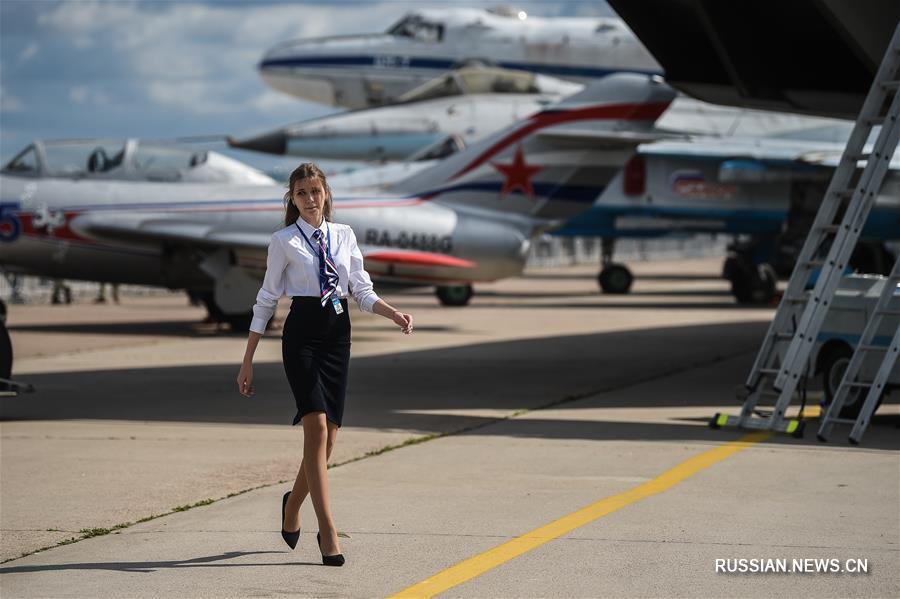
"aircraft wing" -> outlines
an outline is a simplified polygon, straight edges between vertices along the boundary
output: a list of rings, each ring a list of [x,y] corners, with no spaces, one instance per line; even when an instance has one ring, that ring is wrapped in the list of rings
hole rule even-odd
[[[552,145],[581,146],[586,149],[603,148],[612,146],[617,147],[632,145],[636,146],[641,144],[654,142],[674,137],[674,136],[661,133],[634,131],[605,131],[586,129],[557,128],[538,132],[538,138]],[[680,139],[685,136],[676,136]]]
[[[753,2],[720,2],[701,0],[608,0],[611,6],[662,66],[669,84],[687,94],[712,103],[855,119],[900,16],[900,4],[895,0],[757,0]]]
[[[205,223],[187,219],[179,221],[177,216],[167,213],[135,211],[123,214],[111,214],[89,213],[78,216],[69,223],[70,228],[85,236],[99,240],[134,243],[154,244],[181,243],[210,248],[227,246],[244,249],[267,249],[271,233],[237,230],[215,223]]]
[[[747,139],[711,139],[695,138],[690,141],[667,141],[641,146],[639,153],[646,156],[685,158],[701,161],[711,161],[719,163],[719,181],[735,183],[760,183],[782,180],[798,181],[803,180],[829,180],[833,169],[838,166],[844,149],[840,144],[769,138]],[[894,154],[889,169],[900,170],[900,152]]]
[[[751,159],[779,165],[803,165],[836,168],[844,151],[844,144],[795,140],[783,138],[733,138],[727,139],[694,137],[689,141],[667,140],[641,147],[641,153],[647,154],[689,156],[698,158],[723,159]],[[894,152],[889,168],[895,170],[900,169],[900,152]]]
[[[397,98],[397,103],[411,103],[433,98],[478,94],[546,94],[559,97],[571,95],[583,89],[583,85],[551,76],[503,67],[479,65],[473,63],[454,68],[428,80]]]
[[[211,249],[226,247],[236,249],[266,250],[272,233],[232,229],[219,225],[187,220],[180,221],[170,214],[131,212],[126,214],[83,214],[70,221],[69,227],[81,234],[97,240],[155,245],[170,243],[182,244]],[[396,266],[460,268],[475,268],[474,262],[440,253],[369,245],[364,245],[360,248],[367,261]]]

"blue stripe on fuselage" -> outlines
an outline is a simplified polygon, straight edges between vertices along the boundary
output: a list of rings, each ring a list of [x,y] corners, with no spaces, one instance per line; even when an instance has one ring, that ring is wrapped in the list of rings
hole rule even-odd
[[[519,62],[499,62],[497,66],[549,75],[582,77],[587,78],[602,78],[612,74],[625,72],[652,75],[662,75],[661,71],[643,69],[607,68]],[[330,68],[356,66],[373,66],[379,55],[358,55],[356,56],[325,56],[266,59],[259,64],[259,69],[300,67],[317,68]],[[401,67],[394,68],[379,66],[380,71],[419,69],[431,69],[445,71],[459,63],[458,59],[413,57]]]

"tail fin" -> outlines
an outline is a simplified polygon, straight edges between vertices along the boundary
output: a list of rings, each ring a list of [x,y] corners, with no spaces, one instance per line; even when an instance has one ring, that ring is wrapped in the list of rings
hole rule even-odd
[[[655,138],[651,132],[654,123],[675,97],[675,92],[655,77],[617,73],[592,84],[582,91],[503,130],[396,184],[393,189],[458,208],[544,218],[564,218],[587,209],[626,162],[637,145]]]

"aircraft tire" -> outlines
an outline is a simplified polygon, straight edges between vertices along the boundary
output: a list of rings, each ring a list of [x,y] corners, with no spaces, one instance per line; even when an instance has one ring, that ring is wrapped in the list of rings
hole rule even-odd
[[[442,306],[459,307],[464,306],[468,304],[474,294],[473,287],[469,284],[464,285],[448,286],[440,286],[436,288],[436,295]]]
[[[730,267],[732,293],[738,302],[742,304],[767,304],[771,302],[775,295],[777,279],[777,274],[772,266],[764,263],[755,268],[746,266],[738,267],[733,263]]]
[[[598,283],[602,291],[609,294],[628,294],[633,282],[633,275],[625,265],[617,263],[611,263],[603,268],[598,277]]]
[[[822,382],[826,403],[830,404],[835,395],[852,356],[852,349],[844,343],[832,348],[822,361]],[[839,414],[839,418],[855,419],[859,414],[867,394],[863,390],[851,391]],[[875,412],[880,406],[885,394],[883,391],[877,402]]]

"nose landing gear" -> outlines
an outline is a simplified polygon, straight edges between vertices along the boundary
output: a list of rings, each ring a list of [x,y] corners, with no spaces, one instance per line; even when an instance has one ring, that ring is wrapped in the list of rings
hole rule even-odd
[[[471,299],[474,293],[471,283],[462,285],[448,286],[440,286],[436,288],[436,294],[442,306],[449,306],[458,307],[467,305]]]
[[[634,278],[630,270],[624,264],[612,262],[615,246],[615,238],[603,238],[601,241],[601,270],[597,277],[598,283],[602,291],[609,294],[626,294],[630,291]]]

